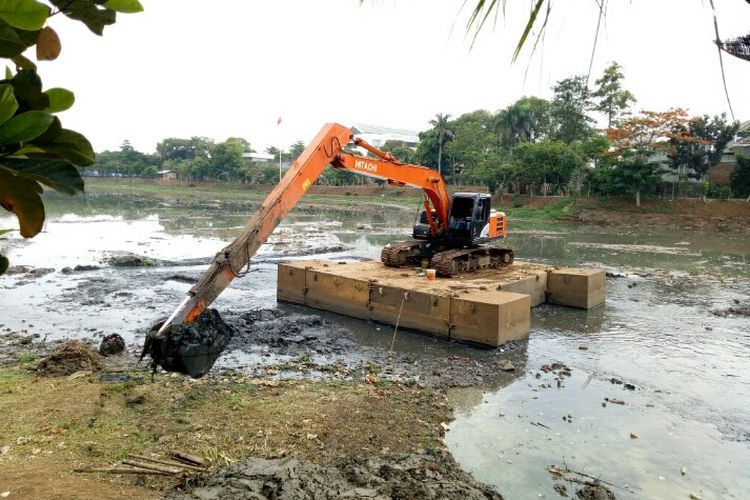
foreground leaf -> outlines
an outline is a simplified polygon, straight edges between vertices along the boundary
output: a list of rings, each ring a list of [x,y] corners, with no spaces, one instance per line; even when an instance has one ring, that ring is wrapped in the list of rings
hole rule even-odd
[[[103,4],[106,8],[122,13],[133,13],[142,12],[143,8],[141,4],[138,0],[109,0]]]
[[[7,58],[11,58],[21,54],[25,50],[27,46],[21,39],[15,29],[14,29],[5,23],[0,22],[0,57]]]
[[[37,60],[55,60],[59,55],[61,51],[61,44],[60,39],[56,32],[50,27],[48,26],[40,30],[36,42],[36,52]]]
[[[8,84],[0,84],[0,125],[1,125],[8,121],[16,112],[18,108],[18,103],[15,97],[13,87]]]
[[[53,88],[46,91],[45,93],[49,98],[49,106],[44,110],[51,113],[61,112],[71,108],[75,101],[74,93],[64,88]]]
[[[24,177],[35,180],[55,190],[66,194],[73,195],[84,190],[84,183],[77,168],[67,161],[63,160],[33,159],[17,159],[5,158],[0,161],[0,165],[13,169],[18,176]]]
[[[34,0],[0,0],[0,18],[10,26],[26,30],[38,30],[43,27],[49,15],[49,8],[43,4]]]
[[[89,141],[81,133],[66,129],[62,129],[53,140],[47,143],[43,143],[35,140],[34,145],[42,149],[46,152],[52,154],[61,159],[67,160],[75,165],[86,166],[93,164],[95,160],[96,155]]]
[[[10,143],[31,141],[44,133],[51,125],[54,117],[49,113],[42,111],[29,111],[13,117],[3,124],[0,128],[0,145]]]
[[[23,111],[30,110],[36,110],[40,111],[49,107],[49,96],[42,91],[42,82],[38,75],[34,69],[23,69],[17,72],[15,76],[7,81],[14,87],[15,94],[20,107]]]
[[[113,24],[116,19],[116,12],[110,9],[101,7],[89,1],[83,0],[50,0],[50,2],[62,11],[69,18],[83,22],[91,31],[98,35],[102,35],[105,26]]]
[[[23,237],[30,238],[39,233],[42,229],[45,217],[44,207],[41,200],[42,186],[32,179],[16,175],[13,171],[5,167],[0,166],[0,206],[15,214],[19,221],[20,233]]]

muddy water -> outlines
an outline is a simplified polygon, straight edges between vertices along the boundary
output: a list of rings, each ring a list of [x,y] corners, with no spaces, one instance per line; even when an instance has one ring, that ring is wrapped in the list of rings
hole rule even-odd
[[[750,417],[750,321],[747,317],[717,316],[710,312],[750,300],[750,242],[731,236],[624,230],[618,228],[512,221],[510,242],[519,258],[571,265],[599,265],[611,272],[606,306],[588,312],[546,306],[533,310],[531,338],[514,349],[515,373],[477,379],[475,387],[451,392],[456,415],[445,440],[461,465],[481,480],[496,485],[508,498],[555,497],[554,478],[546,471],[550,465],[565,466],[610,481],[618,498],[687,498],[691,492],[703,498],[745,498],[750,490]],[[24,331],[54,339],[71,337],[96,338],[117,331],[133,348],[139,346],[148,325],[170,313],[203,270],[210,257],[231,240],[257,204],[163,202],[147,198],[102,195],[83,198],[50,197],[45,231],[27,242],[10,233],[0,244],[13,263],[53,269],[41,278],[19,274],[0,277],[1,331]],[[246,279],[236,280],[215,304],[219,310],[236,312],[279,307],[284,315],[305,315],[308,309],[275,304],[276,261],[314,257],[338,259],[376,258],[383,244],[407,237],[416,209],[402,210],[387,206],[324,207],[302,204],[263,246]],[[395,346],[398,352],[441,358],[458,355],[483,360],[487,352],[404,332],[398,335]],[[389,327],[324,313],[325,320],[350,333],[357,343],[380,351],[388,348],[392,331]],[[219,361],[220,366],[240,367],[286,360],[260,347],[230,352]],[[170,265],[130,268],[110,267],[106,259],[123,252],[135,253]],[[572,371],[558,389],[555,376],[539,369],[554,362],[564,362]],[[62,273],[63,268],[90,264],[100,269]],[[0,227],[14,227],[13,218],[1,217]]]

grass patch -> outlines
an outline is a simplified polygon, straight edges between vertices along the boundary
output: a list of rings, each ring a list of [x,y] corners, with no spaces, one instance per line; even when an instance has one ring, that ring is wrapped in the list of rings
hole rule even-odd
[[[499,208],[503,211],[512,219],[530,219],[553,220],[559,220],[568,217],[574,216],[577,209],[576,204],[576,199],[572,197],[563,197],[540,208],[533,208],[525,206],[506,208]]]
[[[27,364],[36,361],[38,358],[36,354],[31,352],[23,352],[18,356],[17,361],[20,364]]]

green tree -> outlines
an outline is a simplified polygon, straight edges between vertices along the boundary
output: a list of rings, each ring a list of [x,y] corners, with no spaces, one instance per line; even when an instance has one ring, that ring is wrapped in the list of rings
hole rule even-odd
[[[301,141],[297,141],[291,145],[289,152],[289,157],[290,161],[294,162],[299,157],[306,147],[305,143]]]
[[[501,144],[507,147],[511,147],[521,142],[534,142],[545,138],[550,134],[551,118],[551,106],[549,101],[533,96],[525,96],[499,112],[492,118],[492,130],[499,135]]]
[[[218,180],[235,180],[239,179],[242,168],[246,161],[242,154],[250,150],[250,144],[245,139],[239,138],[228,138],[225,142],[212,145],[210,153],[208,175]]]
[[[710,167],[719,163],[727,145],[733,138],[739,127],[739,122],[728,124],[725,113],[712,117],[705,115],[693,118],[686,124],[680,124],[681,129],[674,129],[671,141],[673,147],[669,155],[671,168],[676,172],[684,171],[687,177],[704,180]],[[682,140],[687,136],[691,140]]]
[[[553,88],[554,96],[552,103],[551,113],[554,130],[554,138],[567,143],[585,140],[591,136],[593,132],[592,124],[594,120],[586,113],[591,107],[591,96],[586,84],[586,77],[581,75],[564,79],[557,82]]]
[[[595,99],[596,103],[593,109],[603,114],[607,120],[607,129],[616,125],[620,117],[627,115],[630,108],[636,101],[634,95],[629,91],[622,88],[622,81],[624,77],[621,66],[616,62],[612,62],[604,71],[603,75],[595,81],[596,88],[592,95]]]
[[[737,158],[737,166],[731,177],[731,184],[730,184],[732,191],[735,196],[744,198],[747,197],[750,201],[750,157],[738,153]]]
[[[383,151],[388,152],[392,154],[401,161],[407,163],[413,163],[414,161],[415,151],[409,147],[402,141],[388,140],[379,148]]]
[[[688,117],[685,111],[679,108],[661,112],[643,111],[639,114],[622,121],[619,127],[609,129],[608,133],[613,146],[611,167],[608,172],[611,177],[611,184],[635,196],[636,205],[640,207],[641,193],[653,190],[661,175],[666,172],[664,164],[667,160],[667,156],[673,149],[672,141],[677,140],[689,142],[693,140],[687,133],[681,132],[675,134],[675,130],[683,131],[687,129]]]
[[[419,141],[415,153],[415,162],[422,165],[427,166],[433,169],[437,170],[438,158],[438,139],[434,129],[430,129],[419,133]]]
[[[438,150],[437,169],[440,174],[442,174],[442,155],[445,144],[453,139],[454,132],[450,127],[449,119],[451,115],[447,114],[438,113],[434,119],[429,122],[433,127],[437,141]]]
[[[454,133],[453,138],[445,147],[445,154],[451,158],[453,165],[458,167],[470,175],[474,174],[473,170],[488,156],[497,156],[499,148],[496,136],[492,131],[492,115],[485,110],[477,110],[462,115],[449,124]]]
[[[519,144],[512,153],[517,165],[516,176],[523,184],[529,186],[532,195],[536,186],[546,196],[550,188],[554,191],[566,191],[567,187],[571,180],[573,172],[583,167],[585,163],[583,159],[574,148],[560,141],[545,141],[536,143],[528,142]]]

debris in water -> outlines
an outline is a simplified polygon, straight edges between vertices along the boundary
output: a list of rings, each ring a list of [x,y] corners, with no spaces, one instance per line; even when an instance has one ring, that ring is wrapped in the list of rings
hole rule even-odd
[[[582,500],[615,500],[615,496],[614,493],[601,484],[588,484],[576,492],[576,496]]]
[[[511,361],[507,359],[504,359],[500,361],[499,366],[500,370],[507,371],[513,371],[516,369]]]
[[[98,353],[91,349],[89,345],[83,342],[75,340],[69,340],[62,345],[59,349],[42,360],[39,364],[36,369],[39,374],[43,376],[53,377],[66,376],[82,371],[97,371],[101,369],[101,364],[102,358]]]
[[[100,345],[99,349],[99,353],[104,356],[109,356],[113,355],[118,354],[124,351],[125,346],[125,342],[122,336],[116,333],[114,333],[104,337]]]
[[[224,322],[216,309],[207,309],[191,324],[175,324],[171,325],[165,338],[155,336],[162,322],[155,324],[146,338],[141,359],[147,354],[151,357],[154,370],[160,365],[164,370],[186,374],[194,378],[199,378],[205,375],[211,368],[233,336],[234,330]]]

